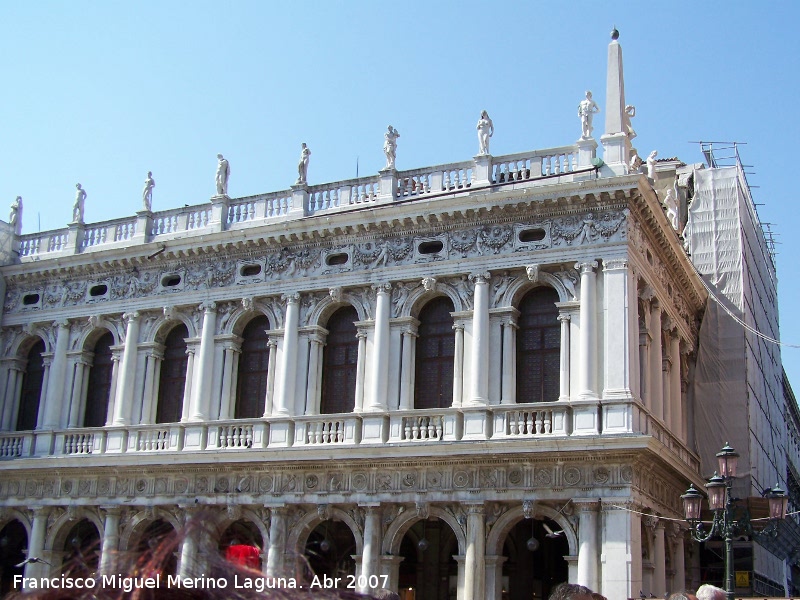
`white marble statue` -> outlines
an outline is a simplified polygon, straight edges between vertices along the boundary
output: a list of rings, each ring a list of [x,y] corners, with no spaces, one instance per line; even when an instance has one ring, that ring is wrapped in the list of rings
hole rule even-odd
[[[73,222],[78,223],[84,223],[84,206],[87,193],[82,187],[80,183],[76,183],[76,194],[73,206]]]
[[[679,231],[678,213],[679,215],[678,196],[675,187],[668,189],[665,197],[663,201],[663,204],[666,210],[666,215],[672,226],[677,231]]]
[[[152,172],[148,172],[143,191],[143,210],[148,212],[152,210],[152,195],[155,182],[152,176]]]
[[[383,147],[387,162],[385,168],[386,169],[395,169],[396,154],[397,144],[397,140],[400,136],[399,132],[390,125],[389,125],[384,137],[385,137],[384,147]]]
[[[643,162],[636,149],[637,148],[632,148],[630,153],[629,168],[629,173],[639,173]]]
[[[309,159],[311,152],[306,143],[302,143],[301,154],[298,164],[298,178],[295,185],[303,185],[307,184],[307,176]]]
[[[12,227],[16,235],[21,235],[22,217],[22,200],[21,196],[17,196],[14,202],[12,203],[9,218],[9,223]]]
[[[486,110],[483,110],[477,125],[479,144],[479,155],[489,155],[489,147],[490,139],[493,135],[494,131],[493,123]]]
[[[635,106],[631,105],[626,105],[624,111],[625,128],[627,136],[631,140],[637,136],[637,135],[631,124],[631,119],[636,116],[636,110]]]
[[[215,177],[217,194],[221,196],[227,196],[228,192],[228,185],[230,173],[230,166],[228,160],[225,159],[222,154],[217,154],[218,162],[218,166]]]
[[[582,132],[581,139],[589,139],[592,137],[593,125],[593,116],[600,111],[599,107],[592,98],[592,91],[585,91],[585,99],[579,103],[578,114],[581,120]]]
[[[647,170],[647,176],[654,182],[656,178],[656,163],[657,151],[653,150],[649,155],[646,160]]]

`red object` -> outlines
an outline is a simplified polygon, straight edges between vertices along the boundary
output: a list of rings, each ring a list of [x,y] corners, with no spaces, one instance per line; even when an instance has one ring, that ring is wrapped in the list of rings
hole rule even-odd
[[[259,547],[241,544],[229,546],[226,551],[226,560],[234,564],[256,569],[260,568],[260,552]]]

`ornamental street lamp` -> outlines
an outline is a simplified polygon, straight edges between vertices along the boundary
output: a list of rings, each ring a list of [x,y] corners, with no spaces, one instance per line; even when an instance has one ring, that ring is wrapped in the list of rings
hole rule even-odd
[[[765,489],[762,495],[767,497],[769,504],[769,524],[762,530],[757,532],[753,530],[749,511],[745,510],[737,519],[737,498],[732,497],[732,485],[735,477],[739,454],[727,444],[716,454],[719,464],[719,471],[714,473],[706,485],[708,492],[709,508],[714,514],[710,530],[706,532],[700,519],[703,494],[692,486],[681,496],[684,506],[685,519],[689,523],[691,538],[699,542],[705,542],[716,536],[723,538],[725,543],[725,589],[728,600],[734,600],[734,581],[733,538],[739,535],[747,535],[755,539],[777,535],[779,521],[785,518],[788,501],[787,495],[777,484],[771,489]]]

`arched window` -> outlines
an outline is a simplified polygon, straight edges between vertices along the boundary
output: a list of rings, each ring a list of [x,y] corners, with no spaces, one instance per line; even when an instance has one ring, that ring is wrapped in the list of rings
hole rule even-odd
[[[94,349],[94,358],[88,380],[86,405],[83,422],[84,427],[103,427],[108,419],[108,403],[110,398],[113,364],[111,346],[115,343],[112,332],[107,332],[96,343]]]
[[[354,322],[358,320],[356,309],[350,306],[338,309],[329,319],[327,325],[328,333],[326,345],[323,349],[322,390],[320,409],[320,414],[332,414],[350,412],[354,410],[358,351],[357,329]]]
[[[266,331],[270,329],[270,323],[267,317],[262,315],[254,318],[246,326],[242,334],[243,338],[239,360],[235,410],[234,418],[258,418],[264,415],[269,362],[269,356],[268,337]]]
[[[560,324],[558,320],[559,311],[555,304],[560,298],[553,288],[539,287],[525,295],[520,303],[517,336],[517,384],[516,397],[518,403],[554,401],[559,398],[560,388]]]
[[[185,340],[188,336],[188,331],[186,325],[180,324],[171,330],[165,341],[164,358],[162,363],[159,382],[158,403],[156,413],[156,423],[171,423],[180,421],[181,417],[188,359],[186,352],[187,345]]]
[[[44,370],[43,354],[45,350],[44,341],[40,339],[33,346],[28,353],[25,374],[24,372],[16,430],[21,431],[32,430],[36,428],[43,382]]]
[[[454,309],[452,301],[446,297],[440,297],[431,301],[422,308],[419,315],[420,322],[416,344],[415,387],[415,396],[414,405],[416,409],[443,408],[452,406],[453,400],[454,359],[455,341],[453,329],[453,320],[450,314]]]

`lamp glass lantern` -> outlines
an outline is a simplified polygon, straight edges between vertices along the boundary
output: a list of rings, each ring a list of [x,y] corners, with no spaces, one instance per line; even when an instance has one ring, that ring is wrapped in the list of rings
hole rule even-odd
[[[703,495],[691,484],[689,489],[681,497],[683,502],[685,519],[690,522],[700,520],[702,499]]]
[[[715,511],[723,509],[725,505],[725,497],[726,485],[723,477],[716,473],[712,477],[706,485],[708,492],[710,510]]]
[[[716,454],[719,466],[719,476],[726,478],[731,478],[736,477],[736,473],[739,455],[727,442],[720,452]]]
[[[783,489],[781,489],[777,483],[774,487],[767,492],[767,497],[769,504],[769,513],[770,519],[785,519],[788,505],[788,497]]]

